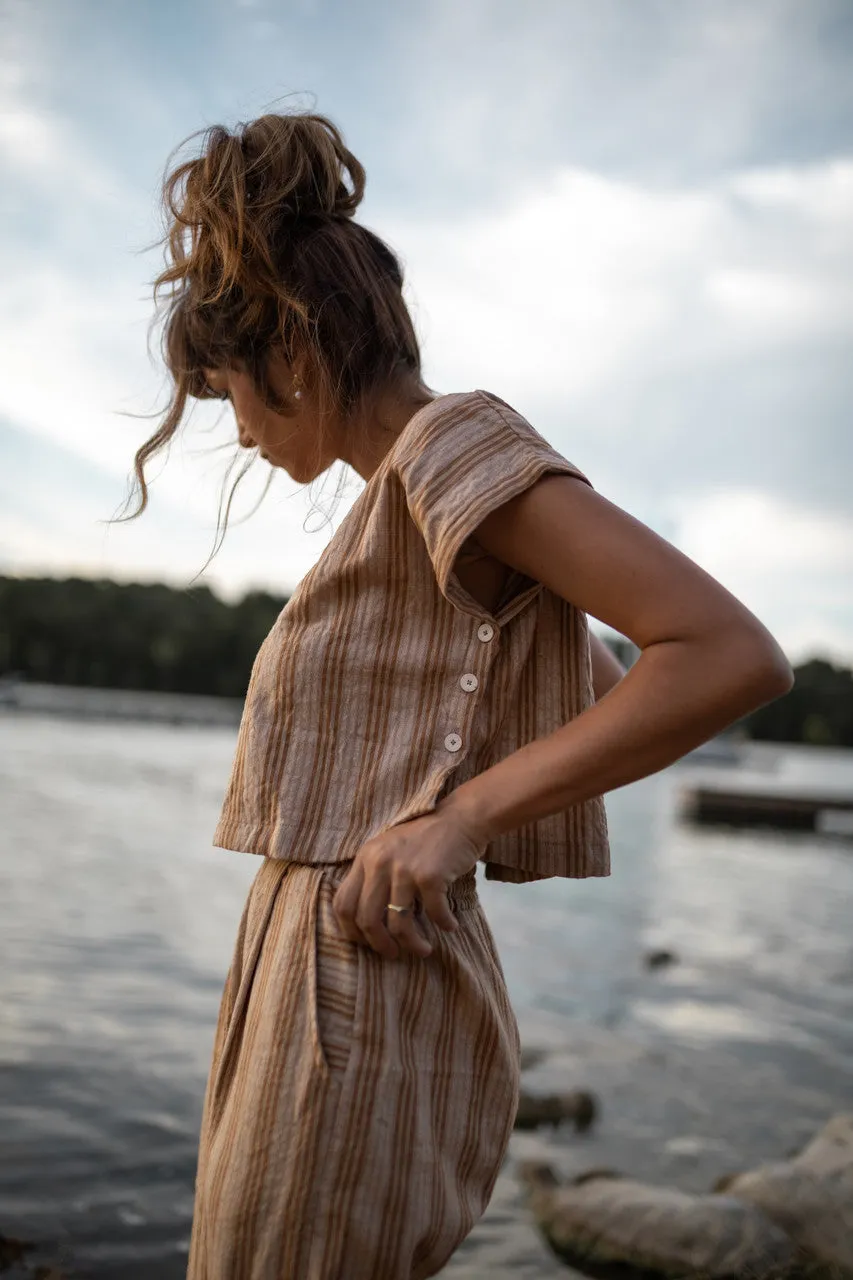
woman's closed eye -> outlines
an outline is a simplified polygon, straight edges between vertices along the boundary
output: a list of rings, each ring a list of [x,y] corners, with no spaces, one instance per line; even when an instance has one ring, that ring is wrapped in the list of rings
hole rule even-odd
[[[221,371],[212,369],[200,369],[197,374],[201,382],[203,397],[222,401],[230,399],[230,390],[227,378],[223,377]]]

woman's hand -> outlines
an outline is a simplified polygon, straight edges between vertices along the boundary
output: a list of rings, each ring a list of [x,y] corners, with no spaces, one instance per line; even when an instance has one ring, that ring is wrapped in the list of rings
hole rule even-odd
[[[426,958],[433,949],[416,922],[415,908],[419,906],[436,927],[452,933],[459,927],[447,899],[448,886],[473,868],[486,845],[461,819],[437,810],[381,832],[362,846],[336,893],[333,904],[342,932],[352,942],[366,944],[388,959],[398,959],[402,950]],[[409,915],[386,910],[388,902],[412,909]]]

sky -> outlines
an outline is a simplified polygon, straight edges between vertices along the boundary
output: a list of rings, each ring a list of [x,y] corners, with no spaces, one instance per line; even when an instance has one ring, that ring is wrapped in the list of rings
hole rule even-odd
[[[0,572],[206,583],[231,598],[255,586],[288,593],[316,560],[364,483],[340,463],[308,488],[279,473],[259,510],[248,517],[265,484],[263,461],[252,469],[221,551],[198,579],[213,546],[220,486],[235,445],[234,421],[216,405],[199,406],[155,476],[149,510],[136,522],[109,524],[124,502],[134,451],[152,430],[167,388],[155,341],[149,351],[150,285],[162,262],[158,189],[169,155],[191,132],[294,106],[330,115],[368,171],[367,193],[358,218],[386,239],[402,257],[428,385],[442,393],[484,387],[510,402],[605,495],[667,538],[721,581],[767,624],[795,662],[812,655],[853,663],[853,269],[853,7],[848,0],[507,0],[276,0],[74,0],[0,0],[0,162],[2,166],[0,340]]]

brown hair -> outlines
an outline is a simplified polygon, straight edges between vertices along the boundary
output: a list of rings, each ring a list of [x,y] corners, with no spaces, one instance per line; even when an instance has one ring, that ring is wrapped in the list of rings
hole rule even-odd
[[[202,137],[201,153],[168,171],[163,184],[166,266],[154,283],[155,323],[162,321],[162,353],[174,387],[158,429],[137,451],[134,462],[139,516],[148,503],[144,466],[169,443],[182,422],[189,398],[215,398],[202,370],[240,365],[248,370],[259,393],[282,414],[294,411],[288,401],[274,400],[268,374],[269,355],[278,350],[290,364],[296,355],[304,357],[321,411],[344,421],[365,406],[373,395],[407,373],[420,378],[420,349],[403,293],[403,273],[398,258],[378,236],[352,219],[365,191],[365,171],[329,118],[305,112],[268,114],[230,131],[217,125],[188,138]]]

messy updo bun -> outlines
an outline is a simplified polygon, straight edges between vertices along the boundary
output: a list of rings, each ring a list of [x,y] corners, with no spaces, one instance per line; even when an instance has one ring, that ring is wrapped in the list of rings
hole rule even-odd
[[[403,273],[397,257],[378,236],[353,220],[365,188],[365,171],[329,118],[298,112],[286,115],[270,114],[232,130],[217,125],[202,132],[200,154],[177,165],[166,176],[163,189],[166,266],[153,285],[162,327],[162,352],[173,382],[172,397],[157,432],[136,452],[135,465],[140,514],[148,503],[144,466],[169,442],[183,419],[188,397],[211,397],[202,369],[240,365],[249,371],[259,392],[282,413],[293,411],[289,402],[274,401],[268,374],[269,356],[277,351],[291,364],[296,354],[305,358],[322,411],[346,421],[372,394],[407,372],[420,377],[420,349],[402,293]]]

